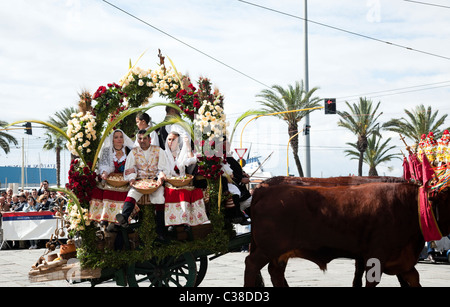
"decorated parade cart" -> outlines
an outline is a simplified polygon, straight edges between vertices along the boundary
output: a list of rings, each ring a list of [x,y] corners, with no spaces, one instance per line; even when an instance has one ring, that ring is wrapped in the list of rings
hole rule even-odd
[[[222,94],[216,89],[212,89],[210,79],[200,78],[195,86],[188,77],[180,74],[170,60],[171,66],[165,66],[165,58],[159,53],[160,65],[154,70],[132,66],[119,82],[100,86],[93,95],[87,92],[80,93],[79,112],[73,115],[65,131],[48,123],[31,120],[25,121],[42,124],[56,131],[67,140],[67,147],[73,155],[69,172],[69,181],[65,189],[57,189],[68,197],[67,207],[58,215],[62,223],[48,243],[46,251],[31,268],[29,275],[31,281],[43,281],[63,279],[79,282],[89,281],[93,286],[108,280],[114,280],[119,286],[138,286],[142,281],[154,286],[198,286],[206,275],[208,260],[230,252],[250,243],[250,233],[236,235],[230,220],[225,218],[225,207],[230,198],[222,185],[226,153],[226,121]],[[98,171],[99,157],[106,139],[117,129],[129,136],[135,135],[136,114],[157,107],[169,107],[178,111],[183,117],[168,117],[162,122],[148,129],[149,134],[167,125],[179,125],[189,134],[198,163],[195,175],[181,178],[168,178],[167,182],[172,188],[193,191],[196,182],[200,184],[207,217],[207,221],[188,228],[179,225],[164,239],[158,235],[156,221],[156,209],[149,196],[158,188],[153,181],[143,180],[134,188],[144,195],[137,204],[132,223],[127,227],[118,227],[116,231],[108,231],[107,225],[119,222],[113,218],[120,211],[131,185],[120,174],[114,173],[102,180]],[[437,226],[436,221],[429,199],[429,195],[447,189],[450,183],[450,135],[446,130],[441,139],[435,142],[433,134],[425,136],[415,149],[407,146],[409,156],[404,158],[404,180],[416,182],[420,187],[419,202],[419,221],[426,241],[439,240],[442,236]],[[152,94],[156,94],[170,102],[149,103]],[[67,230],[69,239],[64,245],[58,238]],[[107,209],[96,204],[108,199]]]
[[[189,78],[179,74],[171,60],[171,67],[165,64],[165,58],[159,53],[160,63],[156,69],[142,69],[130,63],[129,70],[119,82],[100,86],[92,96],[89,92],[80,93],[79,112],[73,115],[65,131],[46,122],[30,120],[26,121],[42,124],[56,131],[67,140],[67,147],[73,155],[69,172],[69,181],[65,189],[57,189],[68,197],[68,204],[61,216],[62,224],[48,243],[46,251],[28,273],[31,281],[43,281],[64,279],[76,282],[89,281],[94,285],[113,279],[120,286],[136,286],[145,279],[152,286],[196,286],[200,284],[207,270],[208,257],[213,258],[250,243],[250,233],[236,235],[232,224],[223,217],[228,195],[222,191],[222,167],[225,161],[224,138],[226,134],[226,125],[222,95],[217,89],[213,90],[208,78],[200,78],[196,87]],[[111,193],[109,208],[116,213],[131,186],[118,174],[112,174],[105,180],[101,179],[98,172],[99,155],[106,139],[114,130],[119,129],[129,136],[135,135],[136,112],[145,112],[153,108],[167,106],[176,109],[183,116],[167,119],[147,130],[147,135],[166,125],[178,124],[187,131],[193,141],[198,171],[190,178],[170,181],[174,188],[190,189],[194,181],[203,183],[202,190],[208,221],[191,227],[187,230],[180,225],[166,238],[159,238],[156,231],[155,210],[149,196],[155,187],[148,183],[135,188],[144,194],[137,204],[137,212],[128,227],[117,227],[115,231],[107,231],[107,225],[116,222],[110,213],[106,221],[96,218],[95,200],[100,189],[104,195]],[[169,103],[149,103],[153,94],[166,99]],[[68,233],[69,240],[64,245],[58,237],[65,229]]]

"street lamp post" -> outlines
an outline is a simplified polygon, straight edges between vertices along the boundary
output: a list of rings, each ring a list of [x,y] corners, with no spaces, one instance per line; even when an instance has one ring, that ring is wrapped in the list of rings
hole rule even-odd
[[[309,90],[309,85],[308,62],[308,32],[307,9],[307,0],[304,0],[304,42],[305,54],[304,61],[305,59],[304,66],[305,64],[304,75],[305,73],[304,80],[305,92],[307,93]],[[310,178],[311,174],[310,148],[310,133],[306,133],[305,136],[305,176]],[[310,126],[309,115],[308,113],[305,117],[305,127]]]

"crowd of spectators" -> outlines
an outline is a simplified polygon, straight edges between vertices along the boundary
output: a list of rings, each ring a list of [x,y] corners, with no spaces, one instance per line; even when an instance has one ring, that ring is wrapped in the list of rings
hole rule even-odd
[[[0,212],[27,212],[34,211],[38,212],[43,211],[48,211],[55,212],[58,208],[58,204],[55,202],[58,196],[57,192],[48,190],[48,181],[44,180],[39,188],[33,188],[30,190],[20,190],[18,194],[13,194],[13,190],[9,187],[6,192],[2,192],[0,198]]]
[[[62,195],[58,192],[50,190],[48,180],[43,180],[39,188],[34,188],[26,190],[19,190],[18,194],[13,193],[13,189],[9,188],[5,191],[1,192],[0,197],[0,219],[4,212],[38,212],[47,211],[54,212],[58,210],[60,201],[57,202],[57,199],[61,200]],[[37,248],[38,241],[30,242],[30,249]],[[65,200],[63,196],[64,202],[65,206]]]

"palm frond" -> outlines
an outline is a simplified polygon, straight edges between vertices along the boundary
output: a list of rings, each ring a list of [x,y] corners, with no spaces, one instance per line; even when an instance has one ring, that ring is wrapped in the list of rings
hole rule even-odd
[[[167,57],[169,60],[171,64],[173,69],[174,69],[177,79],[182,89],[184,89],[184,87],[182,81],[181,82],[182,75],[178,73],[178,72],[173,62],[170,58],[170,57],[167,56]]]
[[[389,131],[400,133],[417,144],[420,140],[422,135],[432,131],[437,137],[443,133],[440,128],[444,123],[448,115],[446,114],[438,118],[438,111],[432,112],[431,106],[427,107],[421,104],[410,110],[404,109],[406,116],[398,119],[392,119],[385,123],[382,128]]]
[[[236,129],[239,124],[246,118],[250,116],[257,116],[267,114],[268,112],[264,110],[247,110],[247,111],[237,118],[234,125],[231,133],[229,142],[231,143]]]
[[[8,125],[9,126],[29,122],[40,124],[45,126],[51,129],[56,133],[63,137],[69,142],[71,141],[67,134],[60,128],[55,126],[50,123],[38,120],[25,120],[23,121],[17,121]],[[77,148],[74,148],[81,160],[83,161],[84,165],[88,165],[87,164],[85,160],[84,157],[81,153]]]
[[[0,131],[0,148],[2,148],[7,155],[10,151],[10,147],[9,144],[12,143],[12,144],[17,146],[19,144],[18,143],[17,139],[8,133],[6,132]],[[0,127],[5,127],[5,129],[8,125],[8,123],[4,121],[0,120]]]
[[[82,207],[76,195],[70,190],[63,188],[49,188],[50,191],[56,191],[61,192],[65,194],[76,204],[78,212],[80,216],[81,222],[83,226],[86,226],[86,221],[85,223]]]

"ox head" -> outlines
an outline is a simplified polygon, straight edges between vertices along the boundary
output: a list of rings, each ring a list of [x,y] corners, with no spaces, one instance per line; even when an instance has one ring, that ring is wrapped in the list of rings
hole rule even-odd
[[[450,187],[444,190],[429,197],[429,199],[432,203],[434,213],[441,232],[443,236],[450,234]]]

